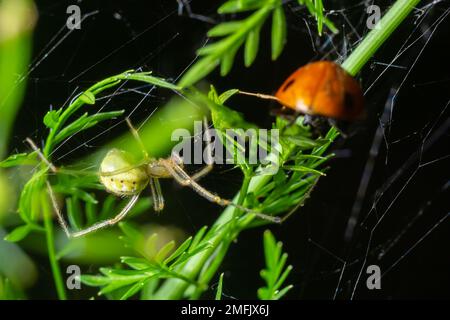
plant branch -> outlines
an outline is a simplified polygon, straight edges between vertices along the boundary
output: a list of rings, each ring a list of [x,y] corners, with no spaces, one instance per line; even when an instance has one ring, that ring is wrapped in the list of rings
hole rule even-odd
[[[374,29],[369,32],[362,41],[347,59],[343,62],[342,67],[348,71],[352,76],[356,75],[367,62],[375,53],[378,49],[389,37],[420,1],[421,0],[397,0],[391,8],[387,12],[379,22],[375,25]]]

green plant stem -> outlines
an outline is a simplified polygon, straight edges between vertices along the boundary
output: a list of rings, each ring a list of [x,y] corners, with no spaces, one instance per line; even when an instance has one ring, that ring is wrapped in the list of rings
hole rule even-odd
[[[46,192],[42,192],[42,206],[47,246],[48,255],[51,267],[56,288],[58,297],[61,300],[66,300],[67,298],[65,290],[64,283],[62,276],[56,256],[56,252],[55,248],[54,239],[53,224],[51,212]]]
[[[66,300],[67,298],[66,294],[63,280],[56,253],[55,247],[54,236],[53,223],[51,211],[49,204],[49,200],[44,188],[42,188],[42,198],[41,202],[43,210],[43,214],[44,224],[47,246],[47,250],[52,271],[54,281],[58,297],[61,300]],[[44,157],[49,158],[50,149],[44,148]],[[50,141],[52,141],[53,137],[52,133],[56,131],[52,131]],[[46,184],[42,183],[42,187]]]
[[[374,29],[367,34],[364,39],[341,66],[345,69],[352,75],[357,74],[378,49],[389,37],[396,29],[399,25],[420,1],[421,0],[397,0],[391,8],[387,12],[380,21],[376,24]]]
[[[191,297],[191,299],[198,299],[207,285],[215,274],[217,270],[220,266],[233,239],[234,239],[234,235],[232,233],[226,240],[222,242],[214,253],[211,257],[212,261],[208,263],[204,273],[200,275],[199,282],[200,286],[197,287],[197,288]],[[243,182],[238,197],[236,204],[243,205],[248,191],[251,180],[251,175],[245,174]],[[234,208],[234,217],[240,211],[236,208]],[[234,218],[231,222],[235,222]]]

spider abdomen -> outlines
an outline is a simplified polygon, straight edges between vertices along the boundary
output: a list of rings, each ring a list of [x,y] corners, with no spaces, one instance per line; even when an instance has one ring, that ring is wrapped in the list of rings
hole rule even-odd
[[[149,178],[143,166],[134,166],[130,155],[124,151],[116,149],[111,149],[104,158],[100,166],[100,182],[104,185],[106,190],[119,196],[126,196],[138,194],[140,192],[148,185]]]

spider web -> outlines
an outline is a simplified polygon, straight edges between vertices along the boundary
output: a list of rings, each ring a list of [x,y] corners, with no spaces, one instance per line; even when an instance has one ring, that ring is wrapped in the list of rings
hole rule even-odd
[[[380,265],[382,289],[388,277],[388,289],[376,297],[397,297],[392,287],[408,262],[424,244],[437,247],[434,262],[424,260],[424,264],[449,264],[444,230],[448,230],[449,205],[442,205],[443,199],[448,198],[448,169],[449,161],[448,140],[450,97],[448,91],[440,89],[449,83],[449,73],[439,78],[430,70],[424,82],[415,71],[433,57],[426,53],[438,51],[434,39],[445,36],[442,30],[449,26],[450,7],[443,1],[427,1],[419,6],[391,42],[390,48],[381,50],[360,75],[373,122],[367,124],[360,137],[352,137],[348,142],[338,142],[336,148],[337,158],[323,184],[333,185],[323,190],[333,190],[334,195],[319,193],[305,209],[306,213],[296,217],[290,227],[281,227],[276,230],[291,255],[294,267],[302,265],[291,278],[298,289],[291,293],[291,298],[312,297],[350,299],[373,296],[365,286],[367,265]],[[46,134],[40,120],[52,105],[66,106],[85,88],[96,80],[132,68],[139,70],[154,70],[156,74],[176,81],[194,61],[193,51],[206,43],[205,30],[222,18],[214,13],[220,2],[202,6],[196,1],[142,2],[142,10],[131,10],[113,2],[107,5],[94,2],[78,1],[83,15],[80,30],[68,30],[65,24],[67,7],[73,1],[38,1],[39,19],[34,57],[27,75],[29,83],[26,106],[19,116],[18,124],[28,119],[27,126],[16,125],[15,148],[20,150],[22,138],[31,135],[39,141]],[[364,1],[326,11],[328,16],[343,31],[335,36],[327,31],[321,39],[316,36],[315,22],[296,1],[286,1],[290,36],[306,38],[312,52],[310,59],[332,59],[342,63],[367,32],[365,8],[372,1]],[[125,116],[134,117],[145,124],[168,98],[153,86],[139,85],[124,82],[108,95],[98,99],[96,112],[112,109],[118,105],[127,104]],[[74,134],[55,150],[54,161],[65,161],[90,152],[125,128],[124,117],[100,127],[93,133]],[[191,229],[201,225],[191,213],[198,204],[191,200],[182,201],[174,198],[186,216]],[[246,74],[240,83],[232,74],[229,81],[211,74],[211,79],[226,89],[245,86]],[[433,96],[428,105],[412,103],[405,98],[415,90]],[[339,168],[352,171],[349,185],[338,182],[347,176],[332,171],[335,163]],[[239,177],[220,175],[216,184],[222,181],[238,187]],[[268,61],[263,48],[254,69],[263,67]],[[331,208],[342,196],[349,204],[338,210]],[[298,66],[298,62],[287,53],[284,63]],[[263,89],[274,90],[276,81],[262,83]],[[314,218],[317,209],[333,213],[331,217],[323,213]],[[304,231],[299,246],[297,237],[297,227]],[[245,296],[247,292],[236,293],[229,289],[232,296]],[[355,170],[345,163],[350,160],[356,165]],[[334,232],[328,237],[323,235],[331,228]],[[338,191],[339,186],[345,186],[346,193]],[[293,47],[292,42],[288,41],[287,51]],[[320,289],[309,289],[317,284]]]
[[[383,80],[392,68],[402,70],[403,74],[399,83],[392,84],[383,108],[377,116],[378,125],[365,143],[370,144],[357,186],[353,203],[341,233],[340,248],[332,249],[316,240],[315,235],[310,234],[307,241],[326,256],[331,256],[340,266],[332,272],[322,271],[314,271],[307,273],[304,285],[312,278],[314,283],[324,278],[333,278],[336,282],[331,298],[354,299],[360,297],[372,297],[377,295],[369,295],[366,285],[367,274],[366,267],[374,264],[381,267],[381,284],[387,275],[394,275],[400,264],[408,264],[408,259],[422,243],[428,241],[432,234],[440,229],[442,235],[444,224],[448,228],[448,204],[433,210],[439,210],[439,214],[430,212],[433,205],[448,196],[448,158],[448,131],[450,123],[448,118],[450,101],[447,93],[441,93],[439,101],[432,116],[420,127],[404,136],[395,136],[396,122],[402,121],[396,115],[397,101],[404,91],[408,92],[414,85],[409,84],[417,64],[422,61],[424,52],[428,49],[436,33],[446,21],[450,12],[448,8],[437,6],[442,1],[435,1],[415,9],[411,29],[390,58],[380,61],[375,58],[371,66],[375,71],[364,86],[366,97],[372,97],[378,82]],[[338,60],[345,59],[347,50],[351,50],[368,30],[364,30],[365,21],[361,19],[353,25],[348,17],[353,10],[363,10],[367,2],[362,2],[350,9],[331,11],[330,15],[341,15],[344,22],[343,28],[349,30],[342,41],[335,41],[330,36],[330,44],[326,43],[319,51],[330,49],[325,55],[337,56]],[[439,186],[412,211],[402,212],[398,202],[405,201],[405,195],[421,174],[425,174],[431,165],[444,169],[444,176]],[[417,144],[403,154],[399,154],[395,147],[415,137]],[[399,217],[390,217],[402,214],[404,222],[391,230],[386,231],[386,224]],[[380,172],[380,164],[384,166],[384,171],[388,174],[382,179],[374,179],[374,175]],[[444,145],[437,155],[428,156],[437,145]],[[448,259],[437,252],[436,260],[443,259],[440,263],[448,265]],[[429,85],[448,82],[448,78],[443,80],[431,81]],[[395,157],[403,159],[397,164],[390,160]],[[431,219],[424,219],[423,215],[431,215]],[[420,223],[420,232],[415,230]],[[431,293],[422,293],[423,297]],[[425,276],[419,273],[414,276]],[[412,107],[409,112],[414,112]]]

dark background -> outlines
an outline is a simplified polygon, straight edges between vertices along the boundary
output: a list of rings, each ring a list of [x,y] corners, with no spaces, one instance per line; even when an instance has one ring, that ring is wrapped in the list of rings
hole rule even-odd
[[[434,24],[449,6],[445,1],[432,7],[418,27],[420,11],[415,11],[358,75],[363,87],[368,88],[386,67],[379,63],[389,63],[401,47],[416,42],[393,63],[398,66],[389,68],[366,94],[367,120],[359,125],[355,134],[346,140],[341,139],[332,147],[338,156],[329,163],[330,168],[304,207],[285,224],[271,228],[289,254],[288,262],[295,267],[287,282],[296,286],[286,297],[293,299],[333,298],[344,261],[348,262],[337,293],[339,299],[349,299],[362,264],[371,232],[384,212],[389,210],[374,231],[366,265],[378,264],[383,274],[381,290],[367,291],[365,268],[355,294],[356,299],[449,298],[450,264],[448,245],[450,228],[447,220],[433,227],[448,214],[448,193],[449,162],[446,158],[418,169],[419,159],[424,163],[447,156],[449,151],[448,110],[444,110],[450,98],[450,71],[448,59],[448,45],[450,37],[450,19],[446,19],[438,26],[427,45]],[[141,67],[165,78],[176,78],[193,60],[196,51],[206,40],[205,33],[212,26],[208,23],[177,14],[177,1],[137,1],[78,1],[83,14],[99,11],[83,22],[81,30],[75,31],[54,48],[50,41],[60,30],[65,35],[66,7],[76,1],[37,1],[39,16],[34,43],[34,56],[39,60],[44,51],[49,54],[30,74],[26,100],[16,123],[12,147],[21,149],[25,136],[42,137],[46,132],[41,120],[50,105],[59,106],[78,88],[83,89],[98,80],[128,69]],[[287,1],[288,41],[284,52],[276,62],[270,61],[270,25],[263,28],[259,54],[252,68],[244,68],[241,50],[229,76],[221,78],[216,71],[206,78],[221,91],[233,88],[272,94],[292,71],[310,61],[324,58],[341,61],[359,38],[348,24],[350,20],[360,35],[365,35],[365,6],[361,3],[341,1],[325,1],[326,8],[338,10],[330,17],[343,32],[326,45],[327,36],[310,38],[304,19],[315,34],[315,22],[293,1]],[[224,294],[236,298],[255,298],[257,288],[263,284],[258,271],[263,268],[262,228],[244,232],[233,246],[219,271],[225,272]],[[167,205],[164,214],[156,218],[147,216],[149,220],[174,224],[193,234],[201,226],[212,223],[220,209],[171,183],[164,186]],[[358,223],[353,239],[349,244],[344,241],[344,232],[368,156],[373,137],[391,89],[400,87],[395,98],[391,122],[385,122],[386,137],[375,157],[375,166],[359,219],[364,221],[380,189],[384,191],[376,207],[363,226]],[[277,107],[265,101],[244,97],[230,99],[229,105],[244,113],[248,119],[267,128],[271,123],[270,109]],[[220,166],[202,184],[228,198],[240,187],[240,173]],[[222,1],[195,1],[191,2],[193,11],[219,21],[237,18],[230,16],[218,16],[215,12]],[[157,105],[161,106],[170,97],[170,93],[159,90],[135,114],[136,119],[144,119]],[[93,142],[73,157],[81,157],[127,128],[122,127]],[[430,144],[424,138],[429,129],[434,125],[431,135],[446,122],[448,127]],[[43,290],[51,292],[51,278],[42,279],[34,292],[38,298]],[[94,131],[88,131],[67,145],[67,150],[83,143]],[[111,105],[128,103],[131,109],[138,100],[120,98]],[[385,190],[381,188],[397,173],[397,179]],[[376,1],[384,11],[387,2]],[[425,152],[420,152],[422,145],[430,146]],[[211,297],[216,290],[211,290],[204,297]],[[378,256],[388,248],[383,258]]]

